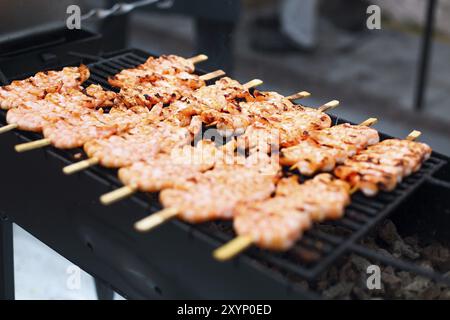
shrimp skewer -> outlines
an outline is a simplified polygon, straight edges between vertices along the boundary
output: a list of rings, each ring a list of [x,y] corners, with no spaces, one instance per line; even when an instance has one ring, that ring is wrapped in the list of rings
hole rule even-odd
[[[167,220],[175,217],[191,223],[198,223],[218,219],[231,219],[233,215],[233,208],[239,203],[257,201],[267,198],[275,189],[275,183],[279,176],[277,168],[269,168],[265,158],[256,162],[250,156],[244,164],[220,165],[195,177],[195,179],[189,180],[180,185],[163,189],[160,194],[160,200],[165,208],[162,212],[155,213],[135,223],[135,227],[139,232],[149,231]]]
[[[373,196],[377,194],[379,190],[388,191],[392,191],[403,178],[418,170],[424,161],[428,159],[431,153],[431,149],[428,145],[414,141],[421,133],[417,131],[413,131],[405,140],[393,139],[388,139],[374,145],[345,161],[342,165],[337,167],[334,171],[335,175],[341,179],[349,182],[355,189],[360,189],[366,196]]]
[[[134,68],[129,69],[125,69],[108,79],[108,82],[113,86],[121,88],[124,87],[131,87],[140,81],[140,79],[148,77],[156,73],[163,75],[175,75],[181,73],[193,74],[195,68],[195,64],[199,63],[208,59],[206,55],[201,54],[187,59],[173,55],[163,55],[157,58],[150,57],[142,64]]]
[[[291,146],[296,144],[307,136],[310,131],[328,128],[331,126],[331,118],[322,111],[337,107],[339,103],[336,99],[316,109],[299,106],[293,106],[278,110],[276,106],[272,113],[273,105],[266,110],[263,103],[260,114],[258,108],[259,103],[255,103],[252,107],[247,109],[257,111],[248,111],[257,115],[253,123],[246,128],[244,134],[238,137],[238,144],[240,149],[247,149],[268,152],[274,148]]]
[[[115,147],[108,147],[105,141],[94,140],[88,143],[85,149],[91,159],[84,160],[68,166],[63,169],[64,173],[71,174],[98,164],[106,165],[108,167],[120,167],[126,164],[127,165],[136,160],[136,154],[127,160],[111,164],[111,161],[105,161],[106,156],[115,162],[114,157],[111,153]],[[164,119],[169,119],[174,122],[178,121],[180,126],[192,126],[196,127],[202,125],[197,120],[201,116],[196,116],[197,112],[190,112],[184,103],[177,101],[168,107],[160,109]],[[227,78],[218,81],[217,85],[223,97],[227,95],[234,95],[238,96],[245,95],[251,87],[261,84],[262,82],[257,79],[251,81],[241,86],[239,83]],[[139,138],[138,141],[129,142],[129,146],[121,146],[126,150],[133,146],[137,148],[141,145],[143,146],[148,145],[151,139],[147,137],[148,141],[144,141]],[[221,76],[224,73],[220,70],[204,75],[205,79],[213,78],[217,76]],[[115,140],[117,143],[123,141],[120,136],[115,135],[108,140]],[[114,200],[114,194],[122,195],[123,190],[111,193]],[[133,138],[139,137],[143,137],[143,134],[132,134]],[[133,190],[128,190],[127,195],[134,193]],[[298,99],[299,94],[293,97]],[[301,95],[307,95],[304,91]],[[192,121],[195,117],[196,121]],[[125,155],[126,152],[121,154]],[[193,131],[198,132],[198,130]]]
[[[260,201],[240,203],[234,210],[234,227],[238,237],[214,252],[214,257],[221,261],[229,259],[252,244],[266,249],[278,251],[288,250],[301,236],[303,232],[311,227],[312,222],[321,221],[325,219],[339,219],[343,214],[345,206],[350,203],[349,190],[349,185],[325,173],[319,175],[303,184],[299,184],[296,177],[282,179],[278,184],[275,196]]]
[[[102,204],[107,205],[114,203],[139,191],[148,192],[152,192],[171,187],[184,185],[188,179],[193,179],[200,173],[210,169],[214,166],[216,149],[212,142],[206,140],[202,140],[194,147],[187,145],[178,148],[174,148],[166,153],[159,153],[142,161],[134,162],[130,166],[124,167],[119,170],[119,178],[126,186],[100,196],[100,200]]]
[[[306,138],[305,140],[301,140],[297,145],[282,149],[280,154],[282,155],[280,160],[283,165],[289,165],[293,169],[297,168],[301,174],[310,176],[319,171],[330,171],[335,167],[336,163],[340,164],[344,162],[349,156],[347,144],[343,142],[344,147],[338,147],[341,145],[336,142],[332,146],[322,145],[311,138]],[[339,125],[334,127],[333,134],[336,135],[336,132],[341,131],[338,137],[355,135],[355,131],[358,130],[357,135],[358,139],[349,140],[348,143],[356,143],[355,147],[358,151],[365,148],[369,145],[372,145],[378,141],[378,134],[376,130],[368,128],[377,122],[376,118],[371,118],[356,126]]]
[[[86,142],[93,138],[107,137],[122,132],[127,130],[125,129],[116,130],[117,122],[121,120],[117,116],[113,117],[108,115],[99,115],[94,112],[85,111],[79,108],[76,110],[81,110],[81,115],[76,114],[67,108],[67,113],[65,109],[62,116],[60,111],[54,114],[55,107],[50,108],[52,112],[51,119],[60,118],[64,118],[53,123],[48,123],[53,121],[43,121],[42,110],[39,108],[35,108],[34,112],[24,107],[17,111],[11,110],[14,113],[23,113],[26,117],[22,115],[16,117],[10,116],[17,121],[22,121],[31,113],[33,119],[38,118],[38,125],[33,123],[34,131],[40,131],[44,129],[45,138],[37,141],[19,145],[15,148],[18,152],[22,152],[46,146],[53,144],[57,147],[68,149],[81,146]],[[203,79],[210,79],[224,75],[223,71],[219,70],[203,75]],[[134,126],[133,123],[141,121],[139,119],[133,120],[131,117],[126,123],[121,125],[129,128]],[[63,101],[67,104],[74,108],[79,106],[73,105],[77,100],[70,102]],[[101,90],[91,88],[92,94],[100,94]],[[62,132],[67,135],[67,141],[63,141]],[[84,162],[79,168],[86,168],[88,162]],[[53,98],[58,103],[62,104],[61,98]],[[30,128],[25,126],[21,128],[19,124],[20,129],[30,130]],[[122,115],[127,118],[125,110]],[[89,164],[96,163],[93,159]],[[102,98],[109,96],[103,94]],[[91,85],[86,91],[90,90]],[[48,115],[44,116],[47,120]],[[73,91],[72,95],[76,94]]]
[[[50,71],[40,72],[29,78],[22,80],[18,80],[14,81],[9,85],[0,88],[0,107],[3,109],[8,110],[16,107],[27,101],[36,101],[44,98],[47,93],[58,92],[64,91],[68,89],[78,89],[83,82],[89,78],[89,70],[85,65],[81,65],[78,67],[66,67],[59,71]]]

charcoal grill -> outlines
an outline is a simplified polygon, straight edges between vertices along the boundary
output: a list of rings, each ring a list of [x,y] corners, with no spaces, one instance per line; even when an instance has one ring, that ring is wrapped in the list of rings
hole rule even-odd
[[[417,173],[405,179],[392,193],[380,193],[376,198],[368,198],[359,193],[354,195],[343,219],[318,225],[311,230],[287,253],[278,253],[252,248],[232,261],[220,264],[210,256],[213,250],[234,236],[230,222],[215,222],[193,225],[174,220],[147,234],[139,234],[133,228],[134,222],[161,208],[156,195],[139,193],[128,199],[108,207],[101,206],[97,196],[121,186],[115,171],[99,167],[94,167],[71,176],[62,175],[62,167],[79,160],[76,155],[83,150],[59,150],[51,147],[18,155],[13,148],[15,144],[40,139],[40,134],[18,131],[1,136],[3,178],[0,188],[3,237],[7,240],[10,232],[10,222],[16,223],[65,257],[128,298],[319,298],[319,294],[304,289],[297,283],[302,280],[313,281],[333,264],[337,264],[346,254],[353,253],[449,284],[450,280],[442,275],[417,266],[412,263],[386,257],[366,248],[359,243],[381,220],[394,212],[405,220],[432,221],[424,232],[432,230],[434,236],[450,241],[447,229],[450,225],[450,182],[450,165],[447,157],[435,152]],[[111,90],[106,78],[125,68],[131,68],[145,61],[149,54],[134,48],[98,56],[71,53],[80,62],[87,63],[92,73],[88,83],[98,83]],[[0,271],[4,284],[0,290],[5,296],[9,289],[11,270],[8,258],[11,249],[5,245],[1,248],[4,258]],[[5,112],[1,112],[0,123],[5,124]],[[336,124],[348,121],[332,117]],[[14,76],[2,76],[7,81],[15,80]],[[30,75],[40,70],[29,70]],[[383,140],[389,135],[381,134]]]

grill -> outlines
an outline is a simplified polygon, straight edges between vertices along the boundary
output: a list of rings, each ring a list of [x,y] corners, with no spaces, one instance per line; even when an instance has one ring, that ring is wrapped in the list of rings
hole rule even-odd
[[[450,280],[442,275],[406,262],[384,256],[361,245],[359,240],[367,236],[376,224],[391,213],[414,209],[422,194],[447,194],[450,190],[450,169],[448,158],[435,152],[417,173],[405,179],[392,193],[380,193],[376,198],[368,198],[359,193],[354,195],[343,219],[316,225],[288,252],[278,253],[252,248],[230,262],[220,263],[212,260],[211,251],[234,236],[230,222],[212,222],[199,225],[189,225],[180,221],[172,221],[148,234],[138,234],[133,229],[133,222],[160,209],[156,195],[139,193],[129,199],[106,208],[98,203],[98,195],[121,186],[116,176],[116,171],[95,167],[68,177],[60,173],[63,166],[74,162],[80,150],[61,150],[49,148],[19,155],[13,151],[13,144],[39,139],[40,135],[27,132],[17,132],[2,137],[2,167],[10,168],[3,175],[0,192],[7,200],[0,208],[2,215],[20,225],[57,251],[95,276],[103,280],[124,296],[131,298],[185,297],[194,298],[256,298],[260,297],[291,298],[316,298],[316,294],[297,285],[297,280],[313,281],[330,266],[337,263],[350,252],[449,284]],[[139,50],[130,49],[99,56],[71,53],[80,61],[88,64],[91,74],[88,84],[97,83],[111,90],[106,78],[125,68],[131,68],[145,61],[149,54]],[[441,211],[435,206],[429,205],[430,215],[446,213],[450,205]],[[450,220],[446,215],[444,221],[442,228],[450,226]],[[333,116],[336,124],[348,122]],[[5,124],[5,112],[2,112],[0,120]],[[33,213],[33,208],[40,208],[39,215]],[[3,76],[4,80],[10,81],[16,78]],[[380,134],[382,139],[390,138],[384,134]]]

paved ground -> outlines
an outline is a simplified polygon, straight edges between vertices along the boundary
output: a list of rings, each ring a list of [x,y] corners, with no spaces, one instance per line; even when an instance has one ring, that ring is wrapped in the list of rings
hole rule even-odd
[[[439,43],[435,45],[433,67],[425,112],[421,114],[414,113],[411,109],[419,39],[415,36],[397,32],[392,30],[375,31],[361,38],[355,38],[325,26],[321,31],[320,51],[312,55],[270,55],[254,52],[248,46],[248,18],[247,14],[238,28],[236,43],[236,77],[244,81],[256,77],[265,80],[265,87],[287,94],[302,90],[308,90],[314,94],[314,99],[308,99],[306,103],[316,105],[335,98],[340,99],[343,105],[334,112],[342,117],[356,122],[361,121],[370,116],[380,117],[379,129],[396,136],[404,136],[412,129],[421,129],[424,133],[423,140],[430,143],[435,149],[450,154],[450,66],[447,61],[450,54],[450,46]],[[85,273],[80,274],[80,288],[73,290],[69,289],[67,282],[69,278],[68,269],[72,264],[19,228],[15,228],[15,256],[17,299],[95,299],[92,279]],[[134,17],[132,35],[130,45],[162,53],[175,53],[186,56],[192,53],[193,28],[189,19],[177,17],[165,18],[156,15],[148,16],[140,14]]]

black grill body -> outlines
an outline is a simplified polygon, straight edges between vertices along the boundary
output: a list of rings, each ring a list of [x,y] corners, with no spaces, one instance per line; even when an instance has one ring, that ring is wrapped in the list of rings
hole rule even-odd
[[[114,170],[96,167],[69,177],[62,174],[62,167],[75,161],[75,156],[80,150],[62,151],[50,147],[18,155],[13,149],[15,144],[40,138],[38,134],[17,131],[0,137],[2,148],[1,164],[3,176],[0,192],[2,199],[0,206],[1,213],[89,273],[109,284],[126,298],[277,298],[281,299],[318,298],[317,294],[303,289],[297,283],[302,280],[314,281],[320,274],[347,254],[352,252],[399,267],[411,270],[447,282],[441,275],[382,257],[359,245],[359,240],[369,233],[378,222],[394,211],[405,226],[417,227],[410,221],[426,221],[421,224],[425,235],[432,227],[435,235],[446,239],[450,222],[450,183],[450,166],[447,157],[434,152],[419,172],[405,179],[394,192],[381,194],[373,199],[355,193],[344,218],[338,221],[317,225],[303,237],[294,248],[285,253],[279,254],[253,248],[231,261],[222,264],[214,260],[211,254],[214,249],[234,237],[230,223],[220,222],[191,225],[174,220],[147,234],[139,234],[133,228],[133,223],[147,215],[160,209],[156,195],[139,193],[131,198],[108,207],[101,205],[98,200],[99,195],[121,186]],[[88,63],[92,75],[89,81],[109,87],[106,81],[108,76],[141,63],[148,57],[147,53],[137,50],[125,50],[100,57],[84,57],[83,62]],[[347,121],[334,119],[338,124]],[[389,136],[381,134],[383,139]],[[4,112],[1,119],[4,123]]]

